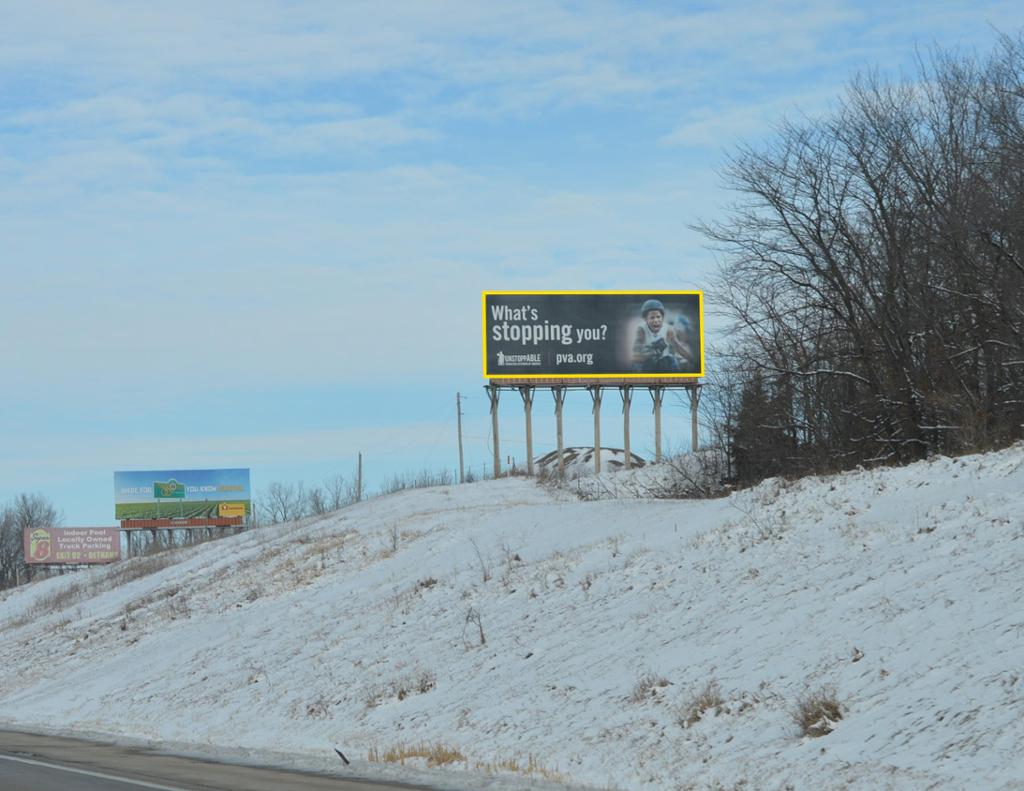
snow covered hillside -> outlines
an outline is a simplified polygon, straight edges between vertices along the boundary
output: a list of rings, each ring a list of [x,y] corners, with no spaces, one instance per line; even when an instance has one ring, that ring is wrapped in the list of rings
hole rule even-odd
[[[223,746],[236,757],[354,775],[422,779],[449,788],[543,788],[548,781],[605,789],[746,788],[1024,788],[1024,445],[1003,452],[787,483],[778,479],[716,501],[586,500],[515,479],[401,493],[356,505],[318,521],[268,528],[186,550],[40,582],[5,594],[0,603],[0,721],[10,727],[112,735],[199,754]],[[802,736],[795,714],[816,695],[839,705],[816,724],[824,736]],[[427,757],[386,764],[386,751],[456,759],[429,769]],[[331,750],[336,745],[353,761],[346,769]]]

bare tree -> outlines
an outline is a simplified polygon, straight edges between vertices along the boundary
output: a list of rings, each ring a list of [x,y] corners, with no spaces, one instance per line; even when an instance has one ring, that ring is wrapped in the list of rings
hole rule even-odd
[[[723,264],[713,296],[730,314],[738,340],[729,353],[730,364],[741,373],[739,403],[728,431],[740,478],[871,461],[907,461],[937,450],[950,452],[1005,443],[1019,437],[1024,419],[1024,258],[1024,60],[1020,38],[1003,37],[996,53],[986,61],[938,51],[921,60],[915,80],[889,81],[873,73],[854,78],[834,113],[819,119],[783,122],[767,147],[740,149],[725,169],[726,182],[742,196],[725,221],[699,226],[723,254]]]
[[[310,514],[318,516],[326,514],[330,511],[328,496],[323,488],[319,486],[312,486],[306,494],[308,511]]]
[[[333,511],[355,502],[357,498],[355,482],[339,473],[324,480],[323,486],[328,510]]]
[[[267,522],[273,524],[295,520],[307,515],[308,500],[303,483],[292,483],[272,482],[267,487],[259,502],[263,519]]]
[[[25,530],[59,526],[63,520],[63,515],[47,498],[40,494],[20,493],[0,510],[0,589],[13,586],[30,577],[30,569],[24,560],[23,537]]]

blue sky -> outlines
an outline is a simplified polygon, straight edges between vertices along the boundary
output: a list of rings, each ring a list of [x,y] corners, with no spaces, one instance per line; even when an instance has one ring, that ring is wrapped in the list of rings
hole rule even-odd
[[[255,492],[273,480],[317,481],[335,472],[351,473],[362,450],[371,489],[393,471],[456,466],[454,393],[466,393],[466,457],[477,470],[490,459],[488,410],[480,373],[480,291],[515,289],[701,289],[715,262],[689,224],[721,215],[730,200],[715,174],[737,144],[764,140],[781,117],[825,112],[854,72],[876,66],[891,75],[912,71],[915,53],[935,44],[987,53],[999,31],[1015,33],[1024,25],[1024,7],[1012,2],[630,3],[602,2],[243,2],[39,2],[0,5],[0,503],[21,491],[43,492],[64,510],[69,525],[111,524],[113,470],[251,467]],[[521,405],[507,394],[502,404],[503,449],[523,459]],[[590,400],[581,395],[567,403],[569,443],[591,442]],[[633,448],[644,454],[650,448],[650,408],[638,397],[633,406]],[[688,431],[687,407],[669,403],[665,441],[684,448]],[[549,400],[541,393],[535,407],[538,451],[554,441]],[[603,410],[606,443],[621,442],[621,411],[611,392]]]

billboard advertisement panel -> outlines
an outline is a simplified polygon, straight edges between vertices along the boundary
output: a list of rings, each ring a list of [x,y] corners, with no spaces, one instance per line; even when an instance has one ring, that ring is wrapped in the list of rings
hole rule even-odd
[[[699,377],[704,375],[703,294],[697,291],[506,292],[483,292],[483,372],[489,378],[557,377],[562,378],[630,378]]]
[[[120,529],[115,528],[66,527],[64,528],[26,528],[23,535],[25,562],[29,564],[87,564],[108,563],[120,560],[121,556]]]
[[[131,519],[152,519],[164,517],[197,518],[217,517],[227,513],[234,516],[245,516],[251,512],[251,497],[249,468],[230,469],[139,471],[120,471],[114,473],[115,503],[115,518],[120,520]]]

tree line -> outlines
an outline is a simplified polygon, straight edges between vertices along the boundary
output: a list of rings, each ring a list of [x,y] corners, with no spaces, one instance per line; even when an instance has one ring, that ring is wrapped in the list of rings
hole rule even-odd
[[[905,463],[937,452],[956,453],[999,446],[1021,438],[1024,421],[1024,38],[1002,35],[992,53],[983,57],[938,49],[919,58],[915,74],[896,80],[871,72],[854,78],[831,111],[820,117],[783,120],[766,146],[738,149],[723,168],[725,184],[739,196],[723,220],[698,226],[719,254],[720,268],[710,295],[731,321],[730,343],[717,351],[718,430],[727,446],[736,479],[749,482],[773,475],[846,468],[863,463]]]
[[[320,516],[352,504],[368,496],[381,496],[409,489],[433,486],[451,485],[456,481],[452,471],[423,469],[418,471],[393,474],[382,482],[374,494],[368,494],[360,491],[357,479],[338,474],[327,478],[320,484],[307,487],[303,482],[270,482],[253,503],[255,524],[275,524],[313,516]]]

